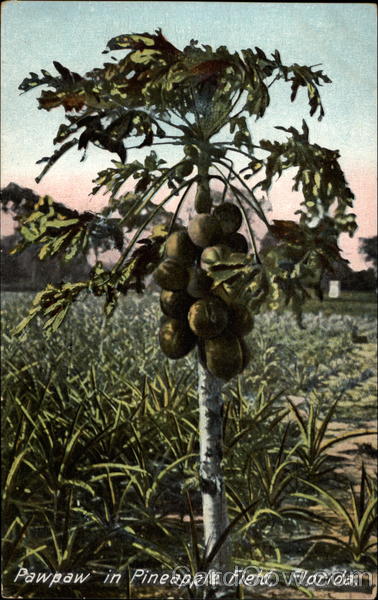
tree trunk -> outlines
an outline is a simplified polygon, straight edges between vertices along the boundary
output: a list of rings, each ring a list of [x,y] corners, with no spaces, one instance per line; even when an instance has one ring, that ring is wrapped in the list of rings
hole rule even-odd
[[[199,427],[200,449],[200,481],[202,497],[204,534],[204,539],[206,550],[206,556],[210,553],[215,543],[228,525],[228,520],[223,473],[221,464],[223,453],[223,401],[221,396],[222,386],[222,380],[210,374],[199,362],[198,369]],[[211,563],[210,568],[224,572],[230,570],[231,556],[230,541],[226,540]]]

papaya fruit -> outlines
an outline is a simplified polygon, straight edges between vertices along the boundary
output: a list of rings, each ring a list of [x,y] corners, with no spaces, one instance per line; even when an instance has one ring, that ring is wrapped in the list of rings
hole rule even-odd
[[[195,245],[204,248],[217,243],[221,239],[223,234],[220,223],[213,215],[205,214],[198,214],[192,219],[190,221],[188,225],[188,233],[190,238]]]
[[[190,160],[185,160],[182,162],[176,167],[175,172],[176,177],[180,178],[184,178],[188,176],[192,173],[194,165],[192,161]]]
[[[223,243],[227,244],[234,252],[248,253],[248,243],[246,238],[240,233],[236,232],[224,237]]]
[[[229,314],[229,323],[228,327],[235,335],[240,336],[244,336],[248,334],[252,329],[254,324],[253,316],[245,305],[237,302],[233,302],[228,306]]]
[[[225,202],[215,207],[212,214],[219,220],[223,233],[227,235],[235,233],[240,227],[242,223],[243,216],[241,210],[234,204],[229,202]]]
[[[157,284],[164,289],[174,291],[186,288],[189,280],[189,273],[185,266],[184,266],[175,260],[170,258],[167,258],[161,262],[155,270],[153,275]]]
[[[171,359],[177,359],[182,357],[189,353],[194,347],[196,342],[196,338],[186,322],[172,318],[168,318],[161,324],[159,332],[159,342],[161,349],[166,356]]]
[[[194,298],[202,298],[208,295],[213,282],[212,278],[208,276],[204,270],[200,268],[196,267],[191,267],[189,270],[189,282],[187,286],[186,290],[189,295]]]
[[[209,246],[204,249],[201,255],[201,268],[206,271],[209,271],[212,264],[227,259],[231,253],[230,248],[223,244],[213,246]]]
[[[228,314],[227,307],[221,299],[214,296],[208,296],[198,300],[191,305],[188,314],[188,322],[191,329],[198,337],[209,338],[219,335],[225,328],[228,322]]]
[[[238,336],[227,330],[227,331],[213,338],[205,339],[204,344],[204,351],[207,370],[215,376],[227,381],[239,373],[240,373],[243,367],[243,354],[241,345]]]
[[[188,232],[181,230],[183,231],[177,231],[168,236],[166,242],[165,251],[166,257],[176,260],[180,263],[190,266],[196,257],[197,249],[189,237]]]
[[[168,290],[162,290],[160,296],[160,306],[163,313],[167,316],[177,319],[182,319],[186,320],[188,311],[191,305],[194,301],[194,298],[190,297],[185,290],[178,290],[174,291]]]

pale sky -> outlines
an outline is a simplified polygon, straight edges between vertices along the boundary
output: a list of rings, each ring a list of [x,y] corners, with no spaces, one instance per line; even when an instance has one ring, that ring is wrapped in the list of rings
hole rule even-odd
[[[333,81],[321,89],[326,115],[321,123],[310,117],[305,92],[300,92],[295,103],[290,103],[290,89],[288,85],[272,87],[271,104],[264,119],[249,124],[254,140],[264,138],[283,139],[273,125],[300,127],[303,116],[310,127],[311,141],[340,151],[342,168],[355,195],[359,227],[352,242],[343,235],[342,247],[353,268],[363,268],[362,258],[358,254],[358,238],[376,235],[376,109],[376,5],[368,3],[286,3],[234,2],[42,1],[9,0],[2,3],[2,27],[1,31],[2,103],[1,123],[2,141],[1,168],[1,188],[11,181],[30,187],[37,193],[49,195],[76,208],[97,210],[102,200],[88,197],[96,172],[110,165],[113,155],[95,148],[89,150],[86,162],[80,162],[81,154],[73,149],[52,168],[38,186],[34,180],[42,168],[35,161],[54,152],[52,141],[64,117],[63,108],[45,112],[37,109],[37,98],[43,88],[21,95],[17,88],[30,71],[39,72],[41,68],[55,72],[51,61],[57,60],[69,68],[82,74],[110,59],[101,54],[109,39],[123,33],[153,32],[160,27],[165,35],[175,46],[182,48],[193,38],[213,46],[226,45],[231,51],[258,46],[268,54],[278,49],[285,64],[297,63],[311,65],[319,64]],[[291,195],[287,184],[283,183],[271,196],[274,218],[291,218],[298,207],[296,197]],[[173,155],[159,150],[159,155],[168,159]],[[113,52],[118,59],[123,52]]]

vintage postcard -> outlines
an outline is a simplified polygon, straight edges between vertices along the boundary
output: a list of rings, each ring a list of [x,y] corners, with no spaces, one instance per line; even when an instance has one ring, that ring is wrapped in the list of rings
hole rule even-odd
[[[376,5],[371,3],[201,2],[8,0],[2,4],[1,278],[2,300],[2,593],[4,598],[241,599],[368,599],[376,597],[377,344],[376,95]]]

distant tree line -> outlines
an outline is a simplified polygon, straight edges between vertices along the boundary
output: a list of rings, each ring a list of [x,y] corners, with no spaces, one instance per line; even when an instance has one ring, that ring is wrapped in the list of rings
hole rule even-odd
[[[37,258],[39,247],[29,247],[19,254],[8,254],[21,240],[21,235],[16,232],[1,239],[1,288],[4,290],[16,291],[17,290],[22,291],[27,290],[34,291],[43,289],[48,283],[57,284],[63,281],[75,282],[87,278],[91,268],[85,256],[75,257],[70,263],[66,263],[56,258],[47,259],[42,262]]]
[[[365,260],[368,262],[372,262],[374,268],[377,272],[377,266],[378,244],[378,235],[368,238],[360,238],[360,252],[365,255]]]
[[[37,258],[39,247],[35,245],[28,247],[20,254],[10,254],[10,252],[21,240],[18,223],[21,218],[31,213],[35,204],[39,200],[39,196],[30,189],[12,182],[0,191],[1,212],[11,214],[15,222],[15,232],[1,239],[1,287],[5,290],[39,290],[44,288],[47,283],[57,284],[64,280],[73,282],[87,279],[91,266],[88,261],[88,257],[84,255],[79,256],[67,263],[56,258],[52,258],[41,261]],[[341,289],[345,291],[375,291],[377,286],[377,236],[369,238],[360,238],[360,253],[364,255],[367,262],[371,262],[374,266],[360,271],[355,271],[349,267],[348,263],[335,263],[333,272],[329,272],[324,275],[322,283],[323,290],[327,290],[331,279],[336,279],[340,281]],[[104,251],[111,249],[109,238],[100,238],[93,236],[91,247],[97,260]],[[261,241],[260,246],[261,250],[265,250],[277,244],[277,239],[268,231]],[[162,215],[160,223],[168,223],[170,216],[168,212]],[[56,203],[59,207],[63,205]]]
[[[340,280],[340,286],[342,291],[376,291],[377,279],[375,270],[372,268],[358,271],[354,271],[347,265],[342,265],[342,268],[338,268],[338,265],[335,265],[335,273],[327,273],[324,277],[324,284],[327,288],[329,280]]]
[[[38,255],[40,246],[34,243],[21,252],[14,254],[9,253],[23,239],[19,232],[22,219],[30,215],[40,198],[34,191],[11,182],[0,191],[0,204],[2,213],[11,215],[15,224],[15,231],[11,234],[1,238],[1,276],[0,281],[2,290],[29,290],[34,291],[43,289],[48,283],[57,284],[63,281],[68,282],[74,282],[88,279],[91,266],[89,260],[89,252],[85,255],[81,254],[72,259],[68,262],[55,258],[39,260]],[[105,209],[102,213],[103,219],[97,220],[97,226],[92,230],[89,241],[89,250],[93,252],[94,261],[102,259],[102,254],[107,251],[116,248],[120,250],[123,244],[123,230],[117,226],[117,219],[109,219]],[[164,209],[154,223],[169,226],[172,215],[170,211]],[[130,221],[130,232],[143,221],[144,214],[141,210],[141,214],[137,214]],[[73,210],[54,200],[53,205],[70,218]],[[182,225],[182,220],[178,217],[177,223]]]

